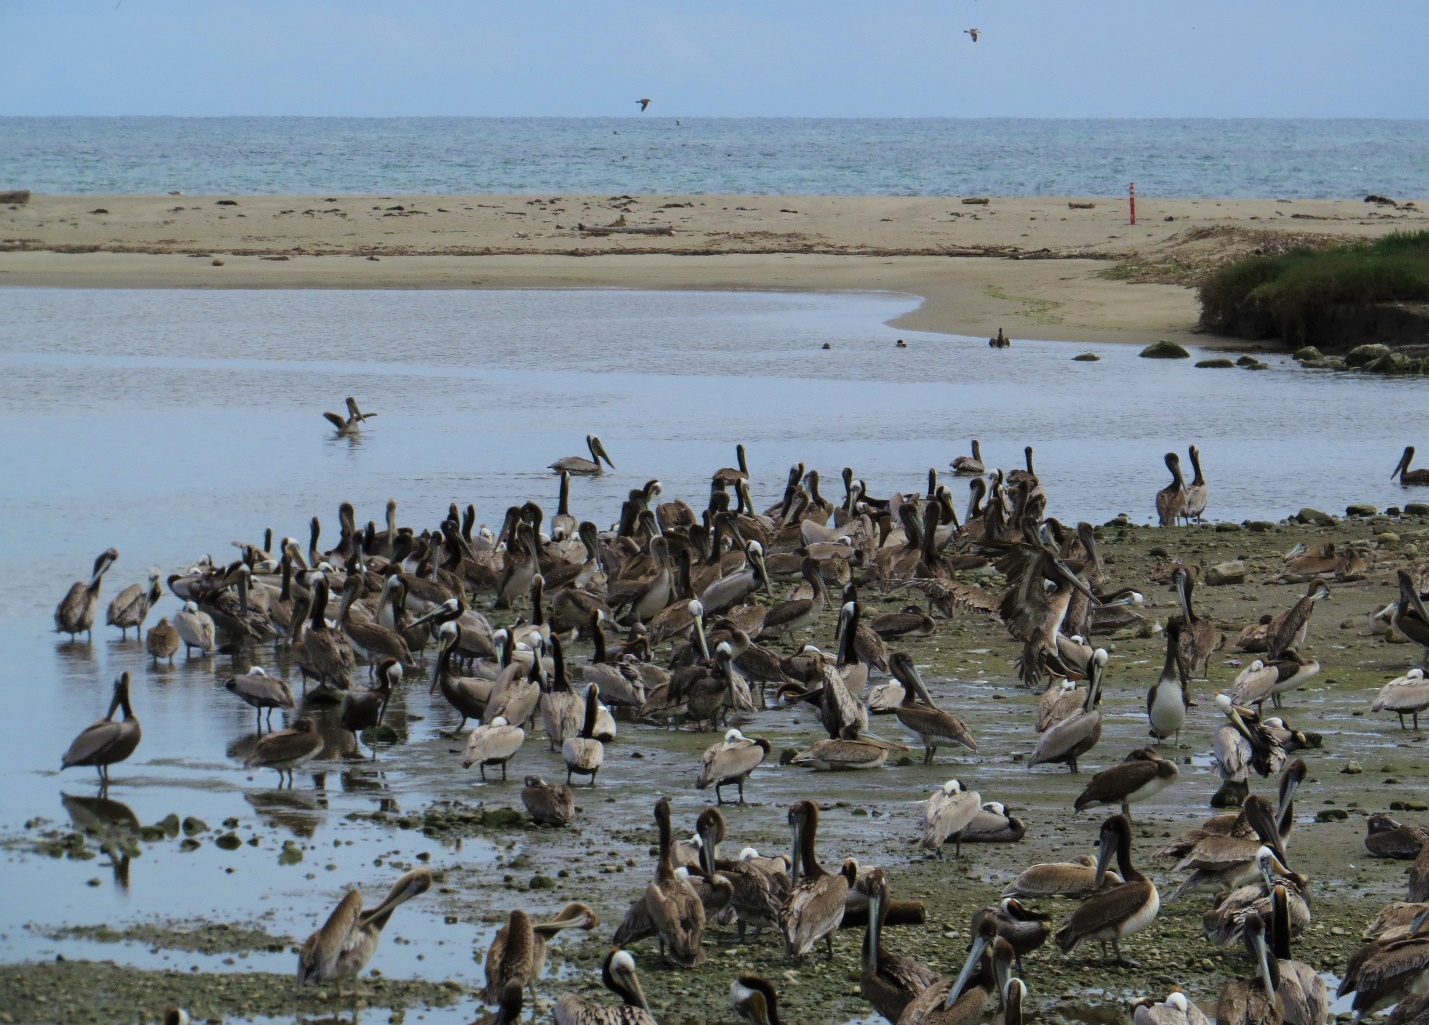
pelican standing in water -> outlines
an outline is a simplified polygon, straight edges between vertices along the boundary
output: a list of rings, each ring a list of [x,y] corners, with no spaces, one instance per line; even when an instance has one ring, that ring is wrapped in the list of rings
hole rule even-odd
[[[602,982],[607,989],[621,999],[622,1003],[614,1006],[598,1003],[574,993],[563,994],[558,1000],[552,1014],[555,1025],[657,1025],[637,978],[634,959],[628,952],[617,948],[608,953],[602,965]]]
[[[396,908],[406,901],[430,889],[433,877],[427,868],[418,868],[405,873],[395,882],[382,902],[370,910],[364,911],[362,893],[355,888],[348,891],[324,924],[304,942],[299,955],[297,982],[299,988],[333,982],[340,988],[343,980],[356,978],[375,953],[382,931]]]
[[[183,608],[175,617],[174,626],[185,649],[186,658],[191,656],[192,649],[198,648],[204,656],[216,651],[216,629],[213,619],[208,613],[200,610],[195,601],[185,601]]]
[[[280,773],[280,787],[285,775],[291,787],[294,770],[301,767],[321,754],[325,745],[322,737],[313,721],[307,718],[301,718],[294,722],[290,728],[266,736],[260,739],[245,761],[244,768],[271,767]]]
[[[167,659],[172,667],[174,657],[180,646],[180,638],[178,632],[166,617],[162,617],[155,627],[150,628],[146,636],[146,650],[156,665],[162,659]]]
[[[109,783],[109,766],[123,761],[130,757],[140,742],[142,735],[140,721],[134,716],[130,702],[130,675],[126,670],[115,681],[111,702],[106,716],[85,728],[73,741],[62,759],[62,769],[79,766],[95,766],[102,786]],[[123,718],[116,722],[114,717],[116,710],[122,710]]]
[[[271,730],[271,714],[274,709],[292,710],[296,708],[296,701],[287,683],[280,678],[269,676],[261,666],[252,666],[246,675],[232,677],[224,684],[224,688],[255,709],[255,732],[262,733],[263,712],[267,710],[268,722]]]
[[[587,459],[581,456],[566,456],[549,465],[550,469],[559,473],[564,471],[569,474],[595,476],[603,473],[602,460],[614,471],[615,467],[600,440],[596,435],[586,435],[586,442],[591,458]]]
[[[503,716],[497,716],[485,725],[478,725],[469,735],[461,763],[465,769],[478,765],[482,781],[486,781],[485,770],[487,766],[500,766],[502,770],[502,781],[507,779],[507,763],[520,750],[526,735],[519,725],[511,725]]]
[[[378,413],[362,413],[354,397],[348,396],[345,401],[348,414],[345,418],[340,414],[329,411],[325,411],[322,415],[333,425],[339,437],[354,437],[360,434],[364,422],[371,417],[375,417]]]
[[[69,633],[72,642],[81,631],[92,640],[92,627],[94,623],[103,577],[118,558],[118,551],[112,548],[100,554],[95,560],[89,582],[75,581],[53,613],[57,633]]]
[[[1193,518],[1199,526],[1208,502],[1208,487],[1202,472],[1200,461],[1200,454],[1197,446],[1193,445],[1188,449],[1193,471],[1193,480],[1186,486],[1181,515],[1188,524]]]
[[[1106,960],[1106,943],[1110,941],[1116,963],[1136,965],[1134,961],[1124,958],[1119,949],[1119,941],[1144,929],[1156,918],[1160,908],[1160,896],[1153,882],[1134,868],[1131,859],[1131,824],[1126,816],[1118,814],[1107,819],[1101,829],[1095,886],[1100,887],[1114,852],[1123,883],[1097,893],[1083,902],[1055,937],[1063,953],[1069,953],[1084,940],[1099,940]]]
[[[159,567],[155,566],[151,569],[147,585],[131,584],[119,593],[111,602],[107,609],[106,624],[121,627],[121,639],[127,638],[127,629],[135,628],[137,640],[149,612],[162,596]]]
[[[716,792],[717,804],[724,804],[720,789],[726,785],[736,785],[739,793],[739,803],[744,804],[744,782],[769,754],[771,746],[767,739],[748,739],[737,729],[731,729],[726,732],[723,742],[709,747],[703,754],[700,774],[695,785],[697,789],[704,790],[713,785]]]
[[[511,912],[507,924],[498,930],[488,949],[485,962],[486,986],[484,996],[488,1004],[499,1003],[507,985],[514,983],[520,988],[529,987],[534,1010],[539,1014],[541,1007],[534,985],[544,969],[547,942],[565,929],[575,927],[588,930],[600,925],[598,917],[587,904],[571,901],[552,921],[535,924],[524,910],[516,909]]]

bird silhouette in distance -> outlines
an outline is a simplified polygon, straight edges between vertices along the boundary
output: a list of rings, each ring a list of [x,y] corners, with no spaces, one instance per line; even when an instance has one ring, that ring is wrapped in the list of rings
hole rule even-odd
[[[636,101],[640,106],[642,113],[647,109],[651,102],[651,98],[642,98]]]
[[[980,33],[980,29],[976,28],[972,28],[970,29],[964,30],[964,34],[969,34],[974,44],[978,41]]]

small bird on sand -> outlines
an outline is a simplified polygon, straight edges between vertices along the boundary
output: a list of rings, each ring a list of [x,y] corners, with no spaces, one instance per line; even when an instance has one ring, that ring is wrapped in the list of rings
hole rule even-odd
[[[976,28],[972,28],[970,29],[964,30],[964,34],[969,34],[974,44],[978,41],[980,33],[980,29]]]
[[[636,101],[640,106],[642,113],[647,109],[651,102],[651,98],[642,98]]]

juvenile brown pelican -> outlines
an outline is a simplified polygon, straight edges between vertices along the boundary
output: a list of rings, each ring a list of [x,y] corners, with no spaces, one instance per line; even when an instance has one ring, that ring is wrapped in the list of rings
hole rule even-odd
[[[1074,809],[1078,811],[1095,806],[1120,806],[1123,815],[1130,819],[1130,805],[1153,796],[1180,778],[1176,764],[1159,756],[1153,748],[1148,747],[1132,752],[1125,760],[1095,774],[1074,802]]]
[[[1079,855],[1069,862],[1046,863],[1032,866],[1025,870],[1002,891],[1002,896],[1025,896],[1030,897],[1053,896],[1083,897],[1097,888],[1099,872],[1096,859],[1086,855]],[[1123,881],[1116,872],[1108,869],[1104,874],[1106,879],[1118,885]]]
[[[727,488],[737,487],[740,480],[747,480],[749,475],[744,444],[736,444],[737,468],[725,467],[718,470],[712,475],[712,483]]]
[[[146,650],[156,664],[160,659],[167,659],[172,666],[173,658],[180,646],[180,637],[178,632],[166,617],[162,617],[156,626],[150,629],[146,636]]]
[[[1292,934],[1290,900],[1286,886],[1280,884],[1273,887],[1270,932],[1271,951],[1277,963],[1279,981],[1276,989],[1284,1004],[1286,1025],[1325,1025],[1328,1018],[1329,1000],[1325,982],[1313,968],[1306,964],[1292,959],[1290,942]]]
[[[1288,611],[1272,618],[1266,633],[1267,654],[1271,661],[1279,660],[1287,650],[1300,648],[1306,643],[1309,620],[1317,602],[1331,595],[1323,580],[1315,580],[1310,585],[1305,595]]]
[[[344,693],[340,713],[341,725],[358,739],[365,730],[374,729],[381,724],[393,690],[402,681],[402,667],[397,660],[389,658],[383,660],[377,668],[377,682],[372,688],[351,689]],[[373,742],[373,757],[376,758],[376,748]]]
[[[1081,688],[1067,678],[1053,677],[1039,700],[1038,715],[1036,726],[1037,732],[1042,733],[1080,711],[1084,704],[1087,696],[1086,688]]]
[[[763,978],[755,975],[741,975],[731,984],[730,1005],[749,1025],[782,1025],[778,1012],[778,997],[773,985]]]
[[[1184,567],[1177,567],[1172,574],[1182,611],[1177,620],[1180,631],[1181,652],[1189,675],[1205,678],[1210,656],[1225,645],[1225,636],[1212,621],[1198,617],[1191,602],[1195,583]]]
[[[964,832],[962,842],[997,843],[1011,843],[1019,841],[1025,836],[1026,824],[1019,818],[1009,814],[1005,804],[997,801],[990,801],[985,803]]]
[[[604,752],[603,743],[595,737],[598,715],[600,711],[598,685],[592,683],[587,690],[585,698],[585,714],[579,735],[566,737],[562,744],[562,755],[568,769],[567,786],[573,774],[588,775],[590,785],[594,786],[596,776],[602,765]]]
[[[699,868],[709,880],[727,880],[729,885],[728,904],[738,918],[738,939],[743,944],[748,929],[752,927],[757,937],[767,927],[777,923],[790,886],[784,859],[761,859],[752,848],[746,848],[736,861],[719,858],[719,848],[725,838],[726,826],[723,816],[717,807],[703,810],[697,820],[695,837],[699,840],[698,854]],[[707,915],[712,905],[705,903]]]
[[[1188,831],[1176,840],[1156,851],[1153,857],[1181,859],[1189,854],[1202,839],[1213,835],[1249,838],[1257,835],[1253,826],[1248,820],[1245,806],[1237,812],[1219,814],[1204,821],[1200,826]],[[1279,835],[1283,843],[1288,837],[1294,825],[1294,794],[1309,772],[1302,757],[1285,765],[1278,786],[1278,802],[1274,813]]]
[[[325,411],[322,415],[333,425],[339,437],[355,437],[361,433],[363,423],[378,413],[364,413],[360,410],[354,397],[348,396],[345,401],[348,414],[345,418],[340,414],[329,411]]]
[[[486,725],[478,725],[469,735],[462,759],[463,768],[469,768],[475,765],[479,767],[482,781],[486,781],[485,770],[487,766],[501,766],[503,782],[507,777],[507,763],[520,749],[526,736],[520,726],[509,724],[504,717],[497,716]]]
[[[954,457],[950,465],[957,476],[981,476],[985,473],[985,469],[980,450],[980,442],[976,439],[971,440],[971,455]]]
[[[1102,728],[1102,715],[1099,708],[1104,670],[1108,657],[1105,649],[1097,649],[1091,661],[1091,674],[1084,704],[1080,712],[1053,726],[1041,736],[1028,763],[1029,768],[1040,764],[1065,763],[1073,773],[1078,772],[1078,759],[1092,749],[1101,738]]]
[[[370,910],[364,911],[362,893],[356,888],[349,890],[321,928],[316,931],[304,942],[299,955],[297,982],[299,988],[331,982],[339,986],[346,979],[355,979],[376,952],[382,931],[396,908],[406,901],[430,889],[433,877],[427,868],[418,868],[405,873],[395,882],[382,902]]]
[[[329,624],[325,617],[329,588],[325,577],[320,574],[313,587],[311,621],[303,636],[302,659],[319,678],[321,684],[344,690],[351,686],[351,674],[355,661],[352,649],[339,627]],[[181,635],[184,628],[179,625]]]
[[[1413,579],[1406,570],[1397,570],[1397,578],[1400,592],[1391,621],[1393,628],[1425,650],[1429,657],[1429,612],[1426,611]]]
[[[280,678],[270,676],[259,666],[252,666],[246,675],[230,677],[223,686],[255,710],[255,730],[261,734],[263,711],[267,710],[269,726],[271,731],[271,714],[274,709],[292,710],[296,708],[296,701],[287,683]]]
[[[540,1004],[534,985],[544,969],[547,943],[565,929],[574,927],[589,930],[599,926],[599,918],[587,904],[571,901],[549,922],[534,923],[525,911],[517,909],[510,913],[507,924],[498,930],[488,949],[484,965],[486,982],[484,997],[487,1003],[498,1003],[507,986],[515,983],[518,988],[529,987],[534,1010],[540,1014]]]
[[[1010,969],[1016,955],[1009,944],[998,936],[995,923],[986,919],[973,939],[968,956],[958,977],[952,980],[941,978],[917,994],[908,1004],[899,1020],[899,1025],[974,1025],[982,1019],[993,996],[1006,993],[1010,980]]]
[[[983,919],[990,917],[997,927],[997,934],[1011,945],[1016,955],[1016,967],[1021,970],[1021,956],[1042,947],[1052,930],[1049,925],[1050,915],[1039,913],[1023,907],[1014,897],[1004,897],[997,906],[981,908],[973,914],[970,925],[970,934],[976,935],[981,932]]]
[[[198,607],[197,602],[183,602],[183,609],[174,619],[174,629],[179,630],[179,639],[183,641],[184,658],[191,658],[195,647],[204,655],[209,655],[219,649],[219,640],[213,624],[213,616]]]
[[[1327,542],[1317,551],[1308,551],[1303,543],[1297,544],[1281,558],[1286,568],[1280,576],[1280,580],[1287,583],[1320,580],[1356,581],[1364,577],[1367,565],[1363,555],[1354,549],[1337,551],[1333,542]]]
[[[1227,893],[1217,893],[1215,906],[1202,916],[1202,928],[1208,940],[1217,945],[1224,946],[1242,939],[1242,929],[1248,915],[1257,915],[1269,925],[1272,921],[1274,909],[1273,891],[1276,886],[1285,887],[1289,922],[1289,934],[1292,939],[1302,934],[1311,922],[1311,911],[1305,896],[1307,881],[1295,874],[1275,875],[1272,869],[1259,879]]]
[[[526,776],[521,794],[523,804],[537,823],[558,827],[566,825],[574,818],[575,812],[573,792],[567,784],[549,784],[537,776]]]
[[[763,549],[759,542],[750,539],[744,546],[745,561],[742,567],[731,573],[722,576],[706,587],[699,597],[705,612],[711,615],[718,614],[744,601],[761,588],[768,594],[772,593],[764,561]]]
[[[669,799],[661,798],[654,807],[659,839],[656,876],[647,886],[642,902],[659,941],[662,953],[673,963],[684,968],[702,964],[706,958],[701,944],[705,922],[705,913],[702,903],[687,878],[682,878],[676,874],[671,851],[672,834]]]
[[[1256,915],[1246,921],[1244,929],[1244,942],[1257,971],[1256,977],[1248,979],[1234,979],[1226,983],[1221,992],[1217,1006],[1217,1025],[1281,1025],[1286,1021],[1284,1004],[1277,992],[1280,981],[1277,961],[1270,956],[1266,942],[1264,922]]]
[[[162,596],[159,567],[155,566],[151,569],[147,586],[131,584],[112,600],[108,607],[106,619],[107,625],[120,626],[122,639],[127,637],[127,628],[135,628],[137,639],[149,612]]]
[[[1185,994],[1177,986],[1163,1002],[1155,1002],[1153,997],[1143,998],[1134,1005],[1133,1016],[1133,1025],[1210,1025],[1209,1019],[1196,1005],[1188,1000]]]
[[[1379,814],[1369,817],[1365,845],[1370,854],[1376,857],[1410,860],[1414,859],[1429,841],[1429,827],[1412,824],[1403,824],[1386,815]]]
[[[245,768],[270,767],[279,772],[281,785],[283,775],[287,776],[290,787],[294,781],[293,776],[294,770],[303,766],[321,754],[324,749],[324,741],[313,720],[306,718],[299,718],[287,729],[266,735],[259,740],[245,761]]]
[[[1193,470],[1193,480],[1185,487],[1185,497],[1180,515],[1189,523],[1193,518],[1199,526],[1208,502],[1208,486],[1201,469],[1199,449],[1193,444],[1188,450]]]
[[[996,568],[1006,576],[1009,588],[998,609],[1010,635],[1024,642],[1019,677],[1026,686],[1038,685],[1048,670],[1060,676],[1069,675],[1059,657],[1057,639],[1075,589],[1094,602],[1090,589],[1053,553],[1035,544],[988,543],[982,547],[996,559]]]
[[[636,975],[634,958],[626,951],[613,948],[605,958],[602,968],[602,981],[605,987],[621,999],[622,1003],[615,1006],[597,1003],[577,994],[566,993],[559,998],[553,1011],[553,1019],[557,1025],[658,1025],[651,1012]]]
[[[1389,711],[1398,716],[1401,729],[1405,729],[1404,718],[1406,714],[1411,715],[1414,730],[1419,730],[1417,715],[1429,707],[1429,682],[1422,669],[1416,668],[1408,671],[1406,675],[1392,680],[1383,687],[1372,706],[1372,712]]]
[[[1100,887],[1114,850],[1123,883],[1097,893],[1083,902],[1055,937],[1063,953],[1069,953],[1085,939],[1097,940],[1102,944],[1104,961],[1106,956],[1105,943],[1110,940],[1116,963],[1131,963],[1120,954],[1119,940],[1136,933],[1149,926],[1159,913],[1160,899],[1154,883],[1135,869],[1131,861],[1131,825],[1126,816],[1118,814],[1107,819],[1102,826],[1100,840],[1101,846],[1094,885]]]
[[[109,782],[109,766],[128,759],[140,743],[142,732],[139,720],[134,716],[130,702],[130,674],[125,670],[115,681],[110,705],[105,717],[86,727],[74,740],[62,758],[62,769],[79,766],[96,766],[102,786]],[[122,709],[123,719],[115,721],[114,714]]]
[[[937,973],[914,958],[891,953],[884,948],[882,935],[890,901],[888,884],[882,869],[874,868],[857,885],[867,893],[870,904],[867,926],[861,952],[859,989],[861,996],[891,1023],[896,1023],[910,1000],[923,990],[937,981]]]
[[[1229,721],[1217,729],[1213,737],[1212,763],[1224,784],[1212,799],[1212,806],[1217,807],[1240,803],[1248,791],[1249,774],[1252,769],[1263,778],[1281,769],[1285,759],[1285,751],[1279,741],[1253,711],[1236,706],[1229,695],[1217,692],[1214,703]]]
[[[112,548],[100,554],[94,561],[90,582],[76,581],[55,609],[54,616],[56,632],[69,633],[72,642],[78,633],[85,632],[92,640],[92,628],[95,618],[102,581],[105,574],[118,558],[118,551]]]
[[[934,850],[941,858],[943,845],[951,838],[955,843],[955,857],[960,857],[962,835],[981,809],[981,797],[978,791],[968,791],[958,779],[951,779],[942,785],[924,804],[922,847],[927,850]]]
[[[1406,935],[1399,939],[1372,941],[1350,957],[1336,995],[1342,997],[1354,993],[1353,1009],[1356,1019],[1411,995],[1429,990],[1429,909],[1418,913],[1412,922]]]
[[[925,750],[924,764],[931,764],[939,747],[961,747],[974,752],[978,749],[977,743],[965,726],[957,717],[935,706],[910,655],[899,650],[890,656],[890,669],[904,687],[904,697],[896,711],[899,722],[908,732],[916,736]]]
[[[1231,689],[1231,698],[1235,704],[1254,708],[1259,712],[1263,703],[1269,699],[1276,709],[1282,706],[1280,695],[1299,686],[1320,671],[1319,661],[1306,658],[1287,648],[1279,658],[1268,662],[1257,659],[1239,673]]]
[[[819,813],[817,803],[802,799],[789,808],[788,819],[792,836],[792,886],[788,900],[781,913],[779,925],[785,940],[786,957],[804,958],[820,939],[824,939],[828,958],[832,960],[832,938],[842,919],[850,882],[847,873],[830,874],[819,865],[816,856],[816,844]]]
[[[1407,445],[1395,469],[1391,474],[1391,481],[1398,475],[1401,485],[1405,486],[1429,484],[1429,469],[1410,469],[1410,464],[1415,454],[1415,448]]]
[[[1172,476],[1172,482],[1156,493],[1155,502],[1159,526],[1164,527],[1175,526],[1179,517],[1181,517],[1187,500],[1187,490],[1178,455],[1174,452],[1167,452],[1164,458],[1165,463]]]
[[[1176,871],[1191,870],[1191,874],[1167,898],[1168,905],[1194,889],[1230,890],[1252,882],[1259,876],[1270,887],[1270,874],[1276,871],[1287,873],[1284,850],[1269,803],[1257,794],[1246,801],[1247,820],[1257,835],[1247,838],[1213,835],[1201,839],[1182,861],[1175,866]]]
[[[600,475],[603,471],[601,459],[614,471],[615,467],[598,437],[593,435],[586,435],[586,441],[591,459],[578,456],[564,457],[549,465],[549,468],[557,472],[581,475]]]
[[[700,774],[694,786],[701,790],[714,786],[718,804],[723,804],[721,789],[724,785],[736,784],[739,794],[739,804],[745,803],[743,788],[745,781],[752,772],[768,755],[771,749],[769,741],[763,738],[753,739],[746,738],[738,729],[731,729],[726,732],[723,742],[709,747],[703,754]]]
[[[1189,679],[1181,647],[1182,626],[1178,620],[1169,620],[1166,628],[1167,650],[1161,674],[1148,692],[1146,702],[1151,735],[1158,740],[1173,739],[1179,746],[1179,733],[1184,724],[1189,704]]]
[[[506,984],[496,1000],[497,1010],[478,1018],[472,1025],[518,1025],[522,1017],[523,1007],[523,988],[518,982],[513,981]]]
[[[906,751],[906,747],[881,740],[876,737],[861,735],[857,725],[850,724],[843,727],[838,737],[819,741],[794,757],[791,764],[827,771],[834,770],[874,769],[884,766],[889,750]]]
[[[932,617],[922,612],[915,606],[906,606],[900,612],[881,615],[872,620],[871,628],[878,636],[886,641],[898,639],[907,636],[929,637],[935,632],[936,624]]]

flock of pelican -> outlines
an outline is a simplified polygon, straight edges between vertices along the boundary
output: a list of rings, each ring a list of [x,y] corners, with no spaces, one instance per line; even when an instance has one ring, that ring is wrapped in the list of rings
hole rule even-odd
[[[1063,765],[1076,774],[1101,743],[1108,653],[1086,639],[1136,620],[1143,595],[1112,580],[1089,523],[1068,527],[1051,517],[1029,446],[1022,469],[989,472],[977,441],[950,469],[971,479],[972,502],[961,517],[936,470],[918,490],[879,497],[849,468],[837,504],[822,496],[818,471],[794,465],[779,500],[761,510],[754,505],[746,453],[713,474],[704,508],[664,497],[658,479],[629,491],[614,525],[605,531],[569,512],[571,478],[615,468],[600,439],[590,435],[585,455],[557,460],[558,511],[549,519],[535,500],[508,509],[498,533],[475,528],[475,508],[454,505],[435,527],[400,527],[391,501],[382,528],[340,505],[336,544],[324,549],[319,518],[312,517],[307,544],[291,536],[236,543],[240,557],[226,564],[206,557],[164,582],[184,605],[143,637],[153,660],[285,647],[302,685],[255,666],[223,686],[254,711],[257,739],[243,762],[288,779],[325,750],[318,720],[327,704],[355,736],[381,725],[391,695],[419,676],[450,705],[458,733],[471,721],[460,764],[502,777],[538,727],[567,769],[564,783],[526,774],[520,796],[535,821],[560,828],[577,819],[572,784],[596,787],[619,728],[723,730],[690,770],[695,788],[715,792],[688,842],[677,842],[668,799],[653,808],[659,839],[652,875],[615,930],[600,975],[615,1004],[564,993],[551,1009],[557,1023],[653,1023],[629,947],[653,940],[654,955],[681,969],[704,965],[707,927],[734,924],[743,943],[773,931],[791,962],[832,950],[840,929],[862,929],[859,992],[890,1023],[976,1023],[994,1008],[1004,1024],[1030,1013],[1023,957],[1052,939],[1065,955],[1085,944],[1122,963],[1165,905],[1199,892],[1218,895],[1203,919],[1208,943],[1245,948],[1246,974],[1225,984],[1215,1014],[1221,1023],[1323,1025],[1330,1011],[1325,985],[1291,950],[1311,919],[1311,881],[1290,867],[1293,800],[1319,738],[1291,727],[1281,707],[1321,666],[1305,654],[1311,616],[1333,581],[1364,570],[1332,552],[1288,554],[1286,568],[1310,585],[1296,604],[1246,629],[1237,645],[1259,654],[1227,691],[1193,702],[1192,685],[1228,638],[1194,607],[1195,569],[1175,562],[1165,571],[1179,608],[1165,626],[1165,663],[1145,689],[1146,743],[1093,773],[1072,809],[1107,808],[1095,851],[1026,869],[970,921],[967,959],[949,975],[887,946],[888,929],[924,918],[920,901],[892,899],[891,871],[848,856],[820,862],[818,802],[802,798],[787,809],[791,851],[771,859],[749,846],[726,858],[726,789],[739,801],[772,745],[743,731],[764,714],[806,705],[825,734],[791,759],[813,771],[881,768],[893,752],[955,750],[971,768],[980,743],[953,711],[938,706],[899,638],[933,633],[940,617],[971,615],[1000,623],[1020,646],[1019,679],[1041,692],[1028,766]],[[1372,854],[1417,859],[1406,901],[1388,907],[1346,969],[1339,994],[1353,994],[1357,1015],[1400,1002],[1392,1023],[1424,1021],[1429,970],[1429,831],[1376,816],[1366,842]],[[369,911],[354,888],[301,948],[299,985],[350,982],[366,967],[395,908],[432,887],[430,871],[405,872]],[[565,929],[599,927],[591,907],[573,902],[547,920],[515,908],[487,952],[485,997],[495,1022],[515,1022],[536,990],[548,942]],[[1179,783],[1180,768],[1160,750],[1206,727],[1222,786],[1211,804],[1229,809],[1154,852],[1134,851],[1132,807]],[[1027,824],[954,777],[925,800],[920,848],[937,858],[968,843],[1017,843]],[[126,671],[115,682],[108,713],[75,738],[62,765],[96,767],[102,784],[142,741]],[[1165,458],[1174,480],[1154,497],[1161,524],[1200,522],[1208,500],[1198,449],[1189,449],[1195,478],[1187,484],[1175,452]],[[119,557],[108,549],[55,609],[56,629],[74,636],[92,630],[104,578]],[[745,974],[731,984],[731,1007],[755,1025],[778,1025],[781,1002],[770,980]],[[158,569],[110,602],[107,623],[137,634],[162,593]],[[1429,683],[1418,668],[1387,685],[1373,707],[1413,720],[1429,706]],[[1429,618],[1413,580],[1403,572],[1392,624],[1429,652]],[[1173,1025],[1206,1019],[1180,989],[1134,1007],[1136,1025]],[[900,613],[865,618],[859,588],[917,595]],[[1185,875],[1166,898],[1136,864],[1150,857]],[[1079,902],[1061,924],[1030,905],[1057,894]],[[366,417],[349,398],[349,417],[326,414],[340,433],[358,430]],[[835,611],[836,629],[826,649],[808,641]],[[898,723],[910,745],[877,736],[876,722]],[[1254,778],[1277,781],[1275,801],[1250,790]],[[590,657],[572,658],[576,643],[589,642]]]

